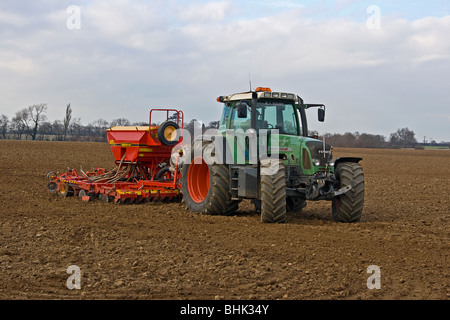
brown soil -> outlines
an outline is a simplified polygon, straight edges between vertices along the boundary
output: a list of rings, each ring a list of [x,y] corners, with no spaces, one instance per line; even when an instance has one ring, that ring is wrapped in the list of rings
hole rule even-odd
[[[112,169],[113,160],[107,143],[75,143],[0,141],[1,176],[0,183],[0,299],[205,299],[285,299],[427,299],[449,300],[450,294],[449,278],[450,184],[450,151],[336,149],[335,156],[361,156],[366,178],[366,200],[362,221],[357,224],[342,224],[331,221],[331,202],[310,202],[301,215],[288,217],[288,223],[283,225],[263,224],[248,202],[242,201],[239,214],[231,217],[204,216],[186,211],[182,204],[149,203],[140,205],[120,205],[98,201],[84,202],[77,198],[62,199],[46,190],[46,174],[50,171],[64,171],[68,167],[91,169],[96,166]],[[65,284],[69,276],[66,271],[71,264],[81,268],[81,290],[69,290]],[[372,275],[366,272],[371,264],[381,267],[381,289],[368,290],[367,279]]]

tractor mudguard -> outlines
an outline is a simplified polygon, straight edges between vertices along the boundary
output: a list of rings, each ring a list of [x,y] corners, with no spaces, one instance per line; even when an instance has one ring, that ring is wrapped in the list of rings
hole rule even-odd
[[[358,157],[341,157],[337,159],[336,158],[334,167],[337,168],[338,164],[340,163],[347,162],[358,163],[363,160],[362,158]]]

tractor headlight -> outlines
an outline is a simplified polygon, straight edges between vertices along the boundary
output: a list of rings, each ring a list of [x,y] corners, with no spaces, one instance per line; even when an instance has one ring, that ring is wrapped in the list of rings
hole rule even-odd
[[[312,162],[314,166],[320,166],[320,160],[316,159],[312,159]]]
[[[330,151],[329,161],[328,159],[328,165],[329,167],[333,167],[335,166],[335,162],[333,157]]]

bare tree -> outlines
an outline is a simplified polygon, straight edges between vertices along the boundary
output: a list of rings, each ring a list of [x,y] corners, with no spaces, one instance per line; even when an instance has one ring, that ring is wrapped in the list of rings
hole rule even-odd
[[[391,134],[390,137],[390,144],[394,146],[405,147],[413,147],[417,142],[414,131],[411,130],[407,128],[402,128],[397,130],[397,132]]]
[[[22,135],[25,134],[26,129],[24,125],[21,120],[18,119],[18,117],[13,117],[10,127],[11,133],[13,133],[15,139],[21,140],[22,139]]]
[[[72,117],[72,113],[71,104],[69,103],[66,108],[65,119],[64,117],[63,126],[63,140],[66,141],[67,134],[70,124]]]
[[[203,125],[196,119],[191,119],[190,122],[184,125],[184,129],[188,131],[191,135],[191,137],[194,137],[194,134],[199,132],[199,126]]]
[[[31,140],[36,140],[37,135],[39,126],[46,118],[44,113],[46,112],[47,108],[46,104],[40,104],[31,106],[27,107],[18,111],[13,119],[13,121],[21,123],[25,129],[25,132],[33,139]]]
[[[206,127],[206,129],[218,129],[219,127],[220,121],[211,121]]]
[[[58,141],[62,141],[64,137],[64,126],[62,121],[60,120],[55,120],[52,124],[52,131],[53,135],[56,135],[56,140]]]
[[[173,114],[169,116],[167,120],[170,121],[177,122],[178,115],[179,114],[175,112],[174,114],[173,112]]]
[[[108,122],[101,118],[97,120],[96,120],[91,123],[89,123],[87,127],[89,134],[95,142],[96,141],[103,141],[106,136],[104,133],[105,131],[108,127]]]
[[[74,138],[76,135],[79,139],[81,137],[83,129],[83,127],[81,123],[81,118],[75,118],[70,125],[69,129],[71,137]]]
[[[124,118],[118,118],[120,119],[115,119],[110,123],[110,127],[121,126],[130,126],[131,124],[131,123],[128,119]]]
[[[149,123],[147,122],[135,122],[131,124],[133,125],[131,126],[139,126],[137,127],[142,126],[149,126]]]
[[[44,121],[45,121],[46,117],[44,113],[46,112],[47,108],[46,104],[41,104],[37,105],[34,105],[30,107],[29,106],[30,118],[32,124],[32,128],[31,133],[32,140],[36,140],[39,125]]]
[[[47,121],[45,121],[40,125],[40,129],[39,130],[41,137],[39,137],[43,140],[51,140],[51,136],[53,135],[53,127],[51,123]]]
[[[0,129],[3,139],[7,139],[7,136],[6,136],[8,129],[9,124],[9,120],[7,116],[5,115],[1,115],[0,120]]]

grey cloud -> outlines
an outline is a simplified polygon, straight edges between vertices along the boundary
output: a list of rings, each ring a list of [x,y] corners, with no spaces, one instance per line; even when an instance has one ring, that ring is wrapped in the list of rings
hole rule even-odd
[[[11,116],[18,109],[37,102],[47,102],[49,117],[62,117],[65,105],[71,102],[76,116],[86,123],[101,118],[108,120],[124,116],[135,122],[147,118],[150,107],[176,107],[184,109],[187,119],[195,118],[208,122],[219,118],[221,108],[215,101],[216,96],[248,89],[248,72],[254,84],[301,94],[307,101],[327,103],[328,113],[326,124],[314,124],[320,132],[335,132],[356,131],[388,135],[401,127],[417,128],[415,133],[449,140],[448,125],[449,86],[445,76],[450,70],[448,30],[450,25],[450,17],[432,18],[410,21],[386,17],[380,30],[370,31],[365,24],[343,19],[316,21],[298,15],[301,11],[290,11],[255,19],[236,18],[228,19],[235,9],[232,2],[220,2],[220,19],[195,21],[195,10],[204,13],[214,9],[210,4],[197,4],[180,8],[178,2],[138,2],[98,0],[82,4],[82,30],[68,30],[65,24],[66,14],[63,4],[49,1],[41,7],[33,4],[29,7],[11,4],[3,7],[10,16],[0,44],[0,85],[1,89],[0,112]],[[179,16],[184,8],[191,10],[183,17]],[[27,20],[29,14],[35,18]]]

